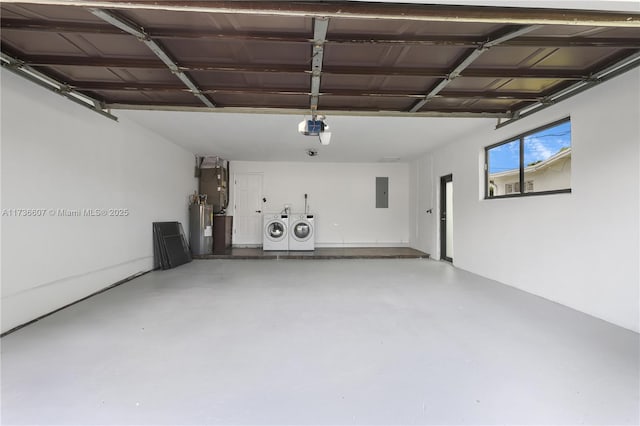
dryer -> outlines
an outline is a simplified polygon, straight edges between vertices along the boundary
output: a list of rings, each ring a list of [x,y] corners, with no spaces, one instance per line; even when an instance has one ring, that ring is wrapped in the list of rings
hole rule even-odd
[[[287,214],[275,213],[265,213],[263,217],[263,250],[268,250],[287,251],[289,248],[289,217]]]
[[[290,220],[289,243],[289,250],[298,251],[311,251],[315,250],[315,215],[311,214],[293,214]]]

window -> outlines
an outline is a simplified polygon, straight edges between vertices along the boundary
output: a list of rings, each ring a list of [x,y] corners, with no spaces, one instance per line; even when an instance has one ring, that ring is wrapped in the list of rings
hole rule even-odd
[[[520,135],[508,140],[485,148],[485,171],[486,175],[485,198],[498,198],[502,196],[515,196],[571,192],[571,124],[569,118],[551,124]]]

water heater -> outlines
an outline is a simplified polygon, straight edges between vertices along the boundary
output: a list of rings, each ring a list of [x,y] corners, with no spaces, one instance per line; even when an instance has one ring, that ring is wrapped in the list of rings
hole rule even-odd
[[[203,255],[212,254],[213,250],[213,206],[206,204],[195,203],[190,205],[190,209],[189,238],[191,251],[193,255]]]

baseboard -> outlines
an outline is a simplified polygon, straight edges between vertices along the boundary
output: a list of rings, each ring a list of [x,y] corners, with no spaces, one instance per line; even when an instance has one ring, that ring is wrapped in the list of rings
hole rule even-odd
[[[410,242],[352,242],[348,243],[342,242],[316,242],[314,247],[321,248],[364,248],[379,247],[383,248],[398,247],[410,247]],[[231,248],[260,248],[263,246],[260,244],[234,244]]]
[[[28,321],[12,328],[0,334],[0,338],[4,337],[16,331],[43,319],[60,311],[95,296],[100,294],[146,274],[153,271],[153,269],[144,271],[140,271],[99,290],[56,309],[41,315],[34,319]]]
[[[320,243],[316,242],[315,246],[318,248],[367,248],[378,247],[382,248],[397,247],[410,247],[408,242],[352,242],[348,243],[338,242],[326,242]]]

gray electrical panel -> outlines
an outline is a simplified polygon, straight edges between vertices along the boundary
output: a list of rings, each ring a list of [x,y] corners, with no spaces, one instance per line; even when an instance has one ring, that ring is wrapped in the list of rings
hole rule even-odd
[[[388,208],[388,185],[389,177],[376,177],[376,208]]]

